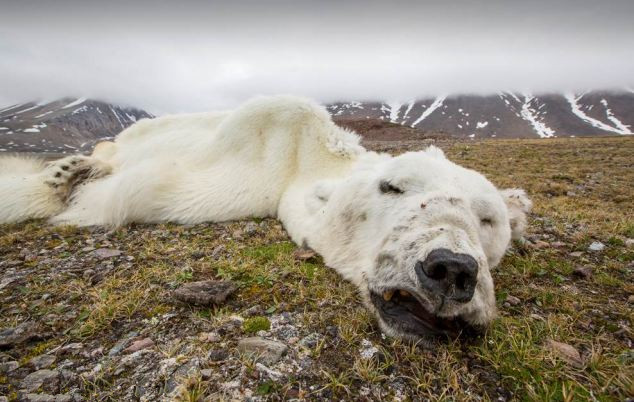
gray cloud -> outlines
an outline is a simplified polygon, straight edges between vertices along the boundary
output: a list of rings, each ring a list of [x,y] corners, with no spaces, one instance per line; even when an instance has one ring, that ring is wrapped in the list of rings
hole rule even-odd
[[[501,90],[526,90],[538,92],[600,88],[620,88],[634,84],[634,25],[629,21],[634,12],[634,1],[552,1],[352,2],[321,1],[147,2],[55,2],[24,0],[5,3],[0,18],[0,105],[28,100],[66,96],[88,96],[137,106],[161,113],[230,107],[254,94],[295,93],[329,101],[340,99],[407,99],[444,93],[486,93]]]

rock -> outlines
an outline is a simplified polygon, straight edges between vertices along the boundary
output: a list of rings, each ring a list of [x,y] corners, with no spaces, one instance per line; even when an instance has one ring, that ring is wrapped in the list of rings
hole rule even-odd
[[[255,358],[259,361],[266,365],[271,365],[280,360],[282,356],[286,353],[288,347],[284,344],[278,341],[268,340],[258,337],[252,337],[243,339],[238,342],[238,350],[242,353]]]
[[[245,234],[250,235],[257,233],[258,229],[258,225],[254,222],[251,221],[246,224],[244,231]]]
[[[98,347],[90,352],[90,357],[95,358],[100,356],[103,355],[104,348],[102,347]]]
[[[29,362],[36,370],[48,368],[56,361],[56,357],[52,355],[47,355],[45,354],[32,358]]]
[[[518,298],[514,296],[510,295],[508,295],[505,300],[507,302],[511,305],[516,306],[514,305],[519,305],[521,302],[522,301]]]
[[[121,255],[122,253],[120,250],[107,248],[99,248],[101,249],[94,250],[92,254],[96,257],[100,259],[105,259],[117,257]]]
[[[256,362],[256,369],[260,372],[266,374],[270,379],[274,381],[278,381],[285,376],[280,372],[273,370],[258,362],[257,364]]]
[[[124,338],[116,343],[109,352],[108,356],[112,357],[117,355],[118,354],[124,349],[126,344],[133,338],[137,336],[138,336],[138,332],[133,331],[129,333],[124,337]]]
[[[208,352],[207,356],[207,360],[216,362],[217,361],[221,361],[225,360],[229,357],[229,353],[226,350],[222,349],[213,349]]]
[[[549,244],[553,247],[556,248],[563,248],[567,246],[567,244],[563,242],[559,241]]]
[[[32,339],[38,338],[42,337],[38,333],[38,328],[37,324],[30,322],[25,322],[13,328],[8,328],[0,331],[0,347],[4,348],[8,347],[12,347],[18,344],[20,344]]]
[[[58,391],[60,382],[59,373],[57,370],[42,369],[34,372],[26,376],[21,383],[21,388],[26,390],[28,392],[33,392],[42,389],[45,391],[54,392]]]
[[[191,376],[195,376],[199,372],[200,368],[200,363],[199,359],[195,358],[186,362],[178,367],[169,377],[166,382],[165,387],[165,392],[168,394],[172,392],[178,385],[182,379],[187,378]]]
[[[217,333],[213,332],[202,332],[204,333],[200,333],[198,337],[199,341],[212,343],[220,341],[221,338]]]
[[[242,315],[245,317],[249,317],[258,316],[262,315],[264,311],[260,305],[254,305],[243,312]]]
[[[546,339],[546,347],[553,351],[556,355],[568,363],[578,368],[583,366],[583,361],[578,351],[572,346],[568,344],[556,341],[551,339]]]
[[[573,257],[578,258],[582,256],[583,254],[584,253],[580,251],[577,251],[569,253],[570,256]]]
[[[361,356],[361,358],[366,360],[371,358],[380,351],[372,344],[372,342],[366,339],[363,339],[361,343],[361,347],[359,351]]]
[[[628,298],[628,302],[630,303],[634,303],[634,295],[630,295]]]
[[[527,243],[527,247],[538,250],[541,249],[545,249],[550,247],[550,244],[544,241],[540,240],[535,240],[535,241],[531,243]]]
[[[606,246],[602,243],[597,241],[593,241],[588,248],[589,251],[599,252],[604,250]]]
[[[71,343],[66,345],[59,349],[58,353],[61,354],[66,354],[75,355],[82,351],[84,346],[82,343]]]
[[[213,370],[209,369],[204,369],[200,371],[202,379],[205,380],[209,380],[211,379],[213,374]]]
[[[320,334],[316,333],[312,333],[300,340],[299,343],[300,345],[309,349],[312,349],[316,347],[318,343],[321,338]]]
[[[133,342],[129,347],[124,350],[124,353],[128,353],[128,354],[136,352],[140,350],[150,348],[154,346],[155,344],[153,340],[149,338],[143,338],[145,339],[138,340]]]
[[[207,281],[191,282],[184,285],[174,291],[174,297],[178,300],[185,303],[197,305],[206,306],[213,304],[220,304],[224,302],[228,296],[236,290],[236,285],[230,281],[217,281],[209,280]]]
[[[74,400],[73,396],[66,394],[53,395],[43,394],[26,394],[24,397],[24,401],[29,402],[69,402]]]
[[[634,239],[632,238],[626,238],[624,242],[625,246],[629,248],[634,248]]]
[[[585,279],[591,278],[593,274],[593,270],[592,267],[588,266],[579,266],[581,267],[576,267],[573,271],[573,275],[580,278]]]
[[[297,249],[293,252],[293,256],[295,260],[302,261],[306,261],[311,259],[315,257],[316,256],[316,252],[311,249],[310,249],[302,247]]]
[[[9,361],[1,363],[0,364],[0,373],[8,373],[15,370],[20,367],[19,363],[16,361]]]

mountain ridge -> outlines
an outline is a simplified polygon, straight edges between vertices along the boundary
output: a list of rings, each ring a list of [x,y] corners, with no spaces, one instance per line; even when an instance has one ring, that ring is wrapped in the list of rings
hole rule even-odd
[[[112,139],[121,131],[141,119],[154,117],[149,113],[133,107],[125,107],[100,101],[83,98],[64,98],[48,102],[30,102],[14,105],[0,109],[0,152],[34,152],[73,153],[90,151],[97,142]]]
[[[528,93],[518,93],[502,92],[492,95],[447,95],[401,102],[363,101],[335,102],[326,106],[331,115],[337,119],[355,118],[378,119],[431,132],[443,132],[455,137],[486,138],[517,138],[619,135],[634,135],[634,91],[593,91],[580,94],[558,93],[535,95]]]

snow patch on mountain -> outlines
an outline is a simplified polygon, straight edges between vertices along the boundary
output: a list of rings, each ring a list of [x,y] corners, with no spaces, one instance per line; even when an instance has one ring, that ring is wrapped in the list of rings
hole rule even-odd
[[[522,118],[530,123],[537,134],[542,138],[549,138],[554,136],[555,131],[547,126],[544,122],[540,120],[540,113],[530,105],[535,99],[532,95],[528,94],[524,94],[524,103],[523,101],[520,114]],[[513,97],[521,103],[521,102],[517,96],[513,95]],[[542,107],[538,107],[539,110]]]
[[[593,126],[602,130],[608,131],[623,135],[629,135],[634,134],[629,128],[614,117],[614,119],[609,119],[613,122],[618,121],[618,125],[615,127],[608,125],[601,121],[589,116],[584,112],[579,104],[579,102],[585,94],[577,96],[573,94],[569,93],[564,95],[571,107],[573,113],[581,119]],[[607,117],[613,116],[611,111],[607,108],[606,113]]]
[[[421,115],[421,116],[410,125],[413,127],[415,127],[423,121],[437,109],[442,106],[446,98],[446,96],[438,96],[434,101]]]

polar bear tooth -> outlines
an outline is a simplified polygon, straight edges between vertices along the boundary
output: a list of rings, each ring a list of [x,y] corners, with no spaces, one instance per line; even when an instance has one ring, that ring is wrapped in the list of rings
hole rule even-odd
[[[385,301],[390,301],[393,296],[394,292],[393,290],[390,290],[383,293],[383,297]]]

